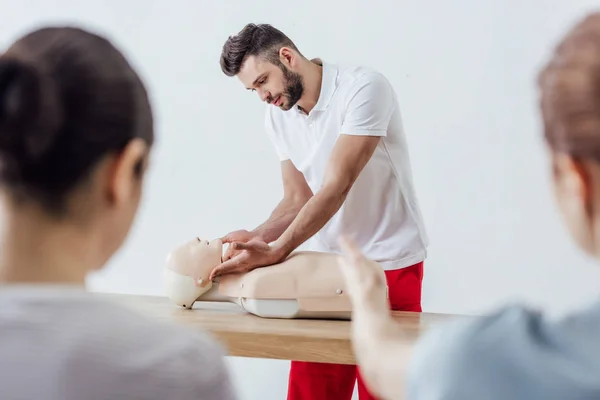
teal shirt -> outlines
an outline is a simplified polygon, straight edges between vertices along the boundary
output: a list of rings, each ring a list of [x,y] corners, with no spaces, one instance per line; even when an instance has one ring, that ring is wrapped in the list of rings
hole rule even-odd
[[[436,329],[429,333],[416,345],[407,379],[407,398],[414,400],[500,400],[536,399],[551,400],[557,399],[580,400],[600,399],[600,302],[583,311],[558,320],[550,320],[539,312],[518,306],[506,307],[488,316],[453,322],[444,329]]]

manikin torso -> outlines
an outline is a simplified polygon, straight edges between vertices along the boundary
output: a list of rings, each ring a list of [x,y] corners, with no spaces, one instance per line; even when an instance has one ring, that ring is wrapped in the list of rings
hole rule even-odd
[[[270,266],[258,268],[246,273],[225,275],[218,278],[219,282],[209,282],[208,278],[212,270],[221,263],[223,246],[220,240],[209,241],[194,239],[176,248],[168,255],[165,270],[165,282],[167,295],[175,304],[190,309],[196,301],[222,301],[235,303],[250,313],[267,318],[305,318],[350,319],[352,307],[349,298],[346,294],[344,281],[337,264],[339,255],[317,252],[300,251],[294,252],[280,263]]]

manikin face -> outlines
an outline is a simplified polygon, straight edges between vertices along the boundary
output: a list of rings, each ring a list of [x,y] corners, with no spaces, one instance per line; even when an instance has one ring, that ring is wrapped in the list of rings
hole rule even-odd
[[[220,239],[210,240],[212,241],[195,238],[172,250],[167,257],[167,268],[182,275],[193,277],[207,277],[213,269],[221,263],[222,257],[222,249],[223,245]]]
[[[219,239],[209,241],[195,238],[174,249],[167,257],[164,273],[164,278],[166,293],[167,297],[174,303],[182,307],[191,308],[196,300],[212,288],[212,283],[208,279],[211,272],[222,261],[222,243]]]
[[[282,56],[279,65],[276,65],[271,62],[260,57],[252,56],[248,57],[244,63],[238,75],[240,80],[248,90],[256,91],[261,100],[266,102],[285,111],[289,110],[296,105],[304,93],[304,86],[302,78],[300,74],[294,71],[297,56],[289,50],[282,48],[281,52]]]
[[[565,225],[578,245],[585,251],[595,257],[600,257],[599,243],[595,239],[598,234],[600,225],[599,211],[600,201],[600,166],[592,161],[577,161],[567,155],[561,154],[552,154],[554,193]]]

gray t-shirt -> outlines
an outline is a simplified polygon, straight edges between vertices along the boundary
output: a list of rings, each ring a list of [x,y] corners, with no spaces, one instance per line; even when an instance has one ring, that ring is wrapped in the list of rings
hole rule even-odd
[[[0,400],[21,400],[38,399],[57,400],[142,399],[147,400],[182,399],[233,400],[235,395],[225,363],[223,349],[206,334],[193,331],[180,326],[152,321],[128,309],[98,298],[80,288],[68,286],[0,286]]]
[[[548,319],[538,312],[517,306],[506,307],[488,316],[466,321],[454,322],[445,329],[435,329],[416,345],[407,379],[407,396],[412,400],[469,400],[474,399],[499,400],[538,399],[551,400],[558,399],[581,400],[600,399],[600,302],[591,307],[565,318],[554,320]]]

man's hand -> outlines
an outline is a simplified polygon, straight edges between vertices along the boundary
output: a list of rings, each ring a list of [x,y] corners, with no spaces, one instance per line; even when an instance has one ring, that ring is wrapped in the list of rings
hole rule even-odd
[[[281,249],[274,247],[259,239],[252,239],[247,242],[233,242],[229,248],[238,254],[225,261],[213,269],[209,279],[211,280],[218,276],[231,273],[236,273],[247,272],[259,267],[267,266],[277,263],[287,256]]]
[[[227,243],[229,245],[223,257],[223,261],[226,261],[240,254],[242,250],[238,250],[234,249],[233,242],[242,243],[246,243],[252,240],[262,240],[258,234],[245,230],[236,230],[238,231],[233,231],[227,234],[221,238],[223,244]]]

